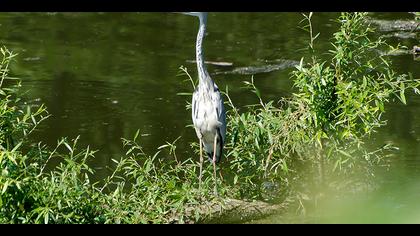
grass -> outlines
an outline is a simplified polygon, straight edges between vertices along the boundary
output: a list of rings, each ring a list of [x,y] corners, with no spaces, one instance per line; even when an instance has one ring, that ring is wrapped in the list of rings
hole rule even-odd
[[[91,182],[90,176],[95,175],[94,170],[87,165],[89,159],[94,158],[95,152],[88,147],[82,149],[78,144],[78,137],[74,140],[62,139],[52,149],[40,143],[34,144],[29,142],[28,136],[48,114],[43,105],[35,110],[28,106],[20,107],[17,91],[21,81],[8,77],[8,65],[16,55],[2,47],[3,59],[1,66],[2,78],[0,115],[1,119],[0,148],[0,222],[5,223],[167,223],[176,222],[180,223],[200,220],[200,215],[194,213],[195,206],[213,201],[214,197],[208,185],[212,185],[210,170],[205,170],[203,178],[203,190],[197,191],[197,164],[191,160],[180,162],[176,159],[176,148],[173,142],[163,145],[152,157],[144,153],[138,141],[139,131],[131,140],[123,139],[123,146],[126,150],[126,155],[120,160],[114,160],[117,164],[114,173],[102,182]],[[51,159],[62,160],[59,165],[51,169],[46,167]],[[221,194],[227,192],[227,188],[222,188]],[[9,87],[3,87],[6,83]]]

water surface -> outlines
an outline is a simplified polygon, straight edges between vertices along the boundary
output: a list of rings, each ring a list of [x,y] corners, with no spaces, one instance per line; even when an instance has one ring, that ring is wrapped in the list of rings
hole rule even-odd
[[[141,143],[147,153],[154,153],[157,147],[182,135],[177,144],[178,156],[192,156],[190,143],[196,141],[195,133],[191,126],[190,111],[185,109],[189,97],[176,95],[193,91],[185,76],[177,76],[181,64],[195,77],[195,41],[198,25],[197,18],[172,13],[4,13],[0,14],[1,36],[0,42],[19,55],[12,65],[13,75],[23,79],[23,90],[27,92],[24,98],[30,103],[36,104],[45,103],[52,117],[45,121],[33,138],[54,146],[60,137],[74,138],[79,135],[81,144],[99,150],[92,164],[98,171],[96,178],[101,178],[109,173],[105,167],[111,165],[111,159],[120,157],[123,152],[121,137],[131,138],[139,128],[142,134]],[[243,88],[243,81],[252,79],[250,73],[235,73],[235,69],[243,67],[257,68],[254,79],[265,100],[276,99],[290,95],[293,89],[289,74],[293,68],[280,65],[285,61],[298,61],[304,56],[308,38],[308,34],[297,27],[303,17],[298,13],[209,13],[208,32],[204,42],[206,60],[216,62],[229,62],[230,66],[209,64],[208,68],[216,82],[224,91],[228,85],[230,96],[237,107],[258,102],[255,95]],[[420,97],[409,92],[406,106],[396,103],[392,104],[386,114],[388,123],[372,141],[375,146],[391,141],[400,147],[399,155],[393,158],[390,170],[379,174],[378,179],[380,191],[353,201],[326,202],[318,209],[323,209],[323,215],[316,211],[302,218],[274,216],[263,222],[350,222],[420,222],[420,218],[412,209],[418,209],[420,196],[420,148]],[[313,19],[314,30],[322,32],[315,45],[317,52],[327,51],[330,47],[329,40],[338,25],[333,21],[338,13],[315,13]],[[413,60],[413,55],[403,54],[392,57],[397,71],[404,73],[411,72],[416,79],[420,76],[420,62]],[[400,43],[410,48],[419,44],[419,31],[414,31],[414,37],[394,37],[391,32],[381,32],[390,35],[387,39],[393,43]],[[407,13],[374,13],[370,17],[381,20],[412,20],[413,16]],[[360,213],[357,209],[366,209],[366,214]],[[342,202],[347,202],[350,207],[343,207]]]

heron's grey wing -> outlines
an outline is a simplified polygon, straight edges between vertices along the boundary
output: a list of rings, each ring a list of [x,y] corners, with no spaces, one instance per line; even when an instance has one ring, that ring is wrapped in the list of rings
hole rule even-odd
[[[215,104],[217,115],[218,120],[220,123],[219,129],[222,136],[223,142],[225,141],[226,127],[226,114],[224,106],[224,102],[221,94],[216,84],[214,86],[214,92],[212,96],[213,104]]]

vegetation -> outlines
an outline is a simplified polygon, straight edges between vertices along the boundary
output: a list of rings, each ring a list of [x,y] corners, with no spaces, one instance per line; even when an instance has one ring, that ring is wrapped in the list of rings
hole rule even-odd
[[[91,182],[89,176],[95,173],[87,164],[88,159],[94,157],[94,152],[90,148],[80,149],[77,144],[78,138],[74,140],[61,139],[53,150],[39,143],[34,145],[28,142],[28,136],[42,120],[49,117],[43,105],[34,111],[28,106],[22,108],[18,105],[19,99],[16,94],[19,81],[8,77],[8,66],[11,60],[16,55],[2,47],[3,60],[1,66],[2,77],[1,84],[1,106],[0,167],[1,171],[0,182],[0,222],[5,223],[154,223],[185,222],[184,215],[199,221],[200,215],[194,215],[194,206],[203,202],[211,202],[212,194],[207,185],[212,182],[208,174],[203,177],[203,190],[197,190],[197,163],[190,160],[181,163],[176,159],[175,146],[170,143],[163,145],[155,155],[149,156],[144,153],[141,147],[137,142],[138,131],[133,140],[123,140],[123,145],[127,149],[126,156],[121,160],[116,162],[117,166],[113,174],[101,184]],[[56,158],[62,160],[58,166],[47,168],[49,161]],[[5,88],[4,84],[8,84],[10,88]]]
[[[297,193],[290,184],[303,176],[297,170],[303,162],[317,167],[322,184],[325,172],[334,171],[339,174],[348,175],[359,169],[368,174],[390,146],[386,145],[376,150],[364,149],[363,142],[378,128],[386,124],[382,118],[387,102],[395,98],[406,104],[405,91],[410,88],[418,91],[419,82],[406,75],[397,75],[393,70],[386,56],[378,54],[378,49],[391,48],[381,39],[371,39],[372,28],[365,23],[365,13],[343,13],[338,20],[340,28],[334,35],[328,60],[322,60],[317,57],[314,43],[318,35],[313,36],[311,21],[312,14],[304,15],[307,23],[303,28],[310,33],[309,49],[313,53],[309,61],[303,58],[291,76],[297,91],[290,97],[275,101],[264,102],[260,92],[251,80],[245,84],[259,97],[259,103],[248,107],[247,112],[239,113],[226,91],[227,102],[231,108],[228,112],[228,125],[226,145],[226,159],[222,164],[226,174],[219,187],[220,198],[214,196],[211,165],[204,169],[202,189],[198,189],[198,168],[197,157],[180,162],[176,154],[176,142],[163,144],[154,155],[146,154],[138,142],[139,132],[131,139],[122,139],[127,154],[119,160],[114,160],[116,167],[112,175],[102,182],[92,183],[90,176],[95,173],[87,164],[88,159],[93,158],[96,152],[87,147],[82,149],[77,145],[78,137],[74,140],[61,139],[53,149],[41,144],[30,144],[28,137],[42,120],[49,117],[43,105],[37,108],[20,105],[18,93],[19,80],[9,77],[9,64],[16,55],[2,47],[0,94],[1,98],[0,109],[0,222],[5,223],[170,223],[199,222],[205,219],[206,214],[199,210],[202,204],[222,204],[225,198],[250,199],[260,199],[280,201]],[[51,159],[63,160],[55,167],[47,167]],[[192,144],[193,148],[198,151],[198,144]]]
[[[392,149],[392,145],[385,145],[375,150],[370,150],[363,146],[363,141],[369,138],[372,133],[386,123],[382,118],[386,103],[395,98],[406,104],[405,91],[410,88],[418,92],[419,81],[414,80],[406,75],[397,75],[392,69],[390,60],[376,52],[380,50],[396,50],[381,39],[371,40],[373,30],[365,21],[366,13],[342,13],[338,20],[340,28],[334,35],[329,59],[321,60],[316,56],[314,42],[318,35],[314,35],[311,23],[312,14],[304,15],[307,23],[303,28],[310,33],[309,49],[314,54],[305,62],[304,57],[291,75],[297,92],[289,98],[280,100],[277,104],[273,101],[263,102],[259,90],[250,82],[246,82],[260,99],[260,104],[250,107],[249,111],[239,115],[233,106],[229,118],[228,158],[232,172],[237,174],[236,179],[239,184],[238,188],[242,192],[241,197],[261,198],[261,187],[274,185],[287,186],[277,190],[284,193],[296,175],[291,165],[298,165],[309,161],[309,165],[315,165],[319,177],[318,184],[323,185],[325,173],[335,171],[339,176],[362,171],[364,178],[372,175],[372,165],[378,162]],[[333,168],[326,168],[327,164]]]

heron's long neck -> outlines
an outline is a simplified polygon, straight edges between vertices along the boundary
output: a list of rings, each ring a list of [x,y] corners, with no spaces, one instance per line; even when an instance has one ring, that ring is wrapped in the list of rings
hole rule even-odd
[[[205,35],[206,27],[205,23],[204,23],[200,21],[200,26],[199,31],[197,36],[196,47],[196,54],[197,68],[199,77],[199,81],[201,85],[205,85],[209,87],[213,87],[213,82],[210,77],[207,70],[204,61],[203,44],[202,46],[204,35]]]

